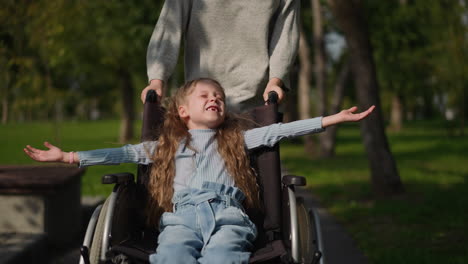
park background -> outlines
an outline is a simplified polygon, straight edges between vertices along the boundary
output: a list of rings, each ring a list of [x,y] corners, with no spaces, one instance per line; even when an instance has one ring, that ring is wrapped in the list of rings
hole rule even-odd
[[[468,159],[468,142],[464,129],[468,109],[464,106],[467,98],[468,16],[467,3],[463,0],[390,0],[386,1],[358,0],[303,0],[301,4],[301,38],[297,62],[292,70],[292,86],[284,107],[286,121],[333,113],[353,105],[364,107],[377,103],[378,110],[368,122],[341,125],[320,135],[282,143],[282,162],[292,173],[306,176],[312,192],[350,233],[371,263],[466,263],[468,259],[467,197]],[[24,145],[42,146],[44,140],[56,144],[66,151],[109,147],[138,142],[142,107],[139,97],[140,92],[146,85],[146,49],[163,1],[17,0],[0,3],[0,89],[1,115],[0,136],[1,143],[0,165],[19,165],[35,164],[22,153]],[[107,196],[111,189],[100,184],[100,175],[110,172],[135,171],[133,165],[121,165],[116,167],[98,166],[88,169],[82,180],[82,194]],[[183,65],[181,60],[167,86],[171,90],[183,83]]]

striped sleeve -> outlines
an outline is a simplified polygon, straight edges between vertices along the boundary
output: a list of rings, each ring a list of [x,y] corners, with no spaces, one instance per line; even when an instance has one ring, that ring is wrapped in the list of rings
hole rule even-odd
[[[316,118],[308,119],[291,122],[287,123],[278,123],[267,126],[252,129],[244,132],[244,138],[247,149],[253,149],[258,147],[265,146],[271,147],[281,140],[285,138],[291,138],[309,134],[322,132],[325,130],[322,126],[322,117],[318,117]]]
[[[149,141],[134,145],[126,145],[120,148],[113,148],[101,149],[86,151],[79,151],[77,152],[80,162],[78,167],[85,167],[95,165],[117,165],[121,163],[125,163],[148,164],[152,162],[151,156],[152,156],[157,145],[157,141],[149,142]]]

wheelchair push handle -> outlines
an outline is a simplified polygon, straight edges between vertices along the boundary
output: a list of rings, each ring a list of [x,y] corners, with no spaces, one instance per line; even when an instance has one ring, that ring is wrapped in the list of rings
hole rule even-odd
[[[145,105],[147,103],[153,103],[157,102],[160,98],[156,92],[155,90],[149,90],[146,95],[145,101]],[[273,91],[270,91],[268,94],[268,98],[266,102],[268,104],[266,105],[274,104],[278,104],[278,100],[279,98],[277,92]]]
[[[266,105],[274,104],[278,104],[278,100],[279,98],[277,92],[274,91],[270,91],[268,94],[268,98],[266,102],[268,104]]]
[[[148,90],[147,95],[146,93],[145,103],[154,103],[158,101],[159,97],[155,90]]]
[[[157,136],[159,135],[157,131],[163,121],[164,113],[163,107],[161,105],[161,98],[156,92],[156,91],[151,89],[147,91],[147,93],[145,97],[145,101],[143,109],[143,113],[141,139],[143,141],[147,141],[156,140]]]

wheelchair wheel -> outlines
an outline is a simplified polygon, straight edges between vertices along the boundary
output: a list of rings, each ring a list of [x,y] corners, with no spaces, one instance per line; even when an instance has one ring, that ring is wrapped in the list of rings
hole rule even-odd
[[[312,263],[315,254],[319,249],[317,236],[315,219],[313,219],[314,216],[309,213],[309,211],[305,205],[302,197],[298,197],[296,205],[297,207],[297,211],[299,234],[299,248],[301,259],[301,263]]]
[[[109,203],[109,198],[107,198],[102,207],[101,212],[99,216],[98,221],[96,225],[93,238],[89,252],[89,254],[90,264],[98,264],[99,262],[102,249],[102,244],[104,229],[105,222],[107,211],[107,210]]]

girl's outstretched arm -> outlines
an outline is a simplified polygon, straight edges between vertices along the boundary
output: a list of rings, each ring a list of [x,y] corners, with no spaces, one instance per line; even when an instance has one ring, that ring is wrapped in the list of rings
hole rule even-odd
[[[375,108],[374,104],[370,108],[363,112],[359,113],[354,113],[357,109],[356,105],[348,109],[342,111],[336,114],[328,116],[322,118],[322,125],[324,128],[333,125],[338,124],[344,122],[356,122],[361,120],[367,117]]]
[[[54,162],[75,163],[80,163],[74,152],[70,152],[66,153],[59,148],[53,145],[48,142],[44,142],[44,146],[49,150],[43,150],[37,149],[29,145],[24,148],[24,152],[31,158],[34,160],[42,162]]]

